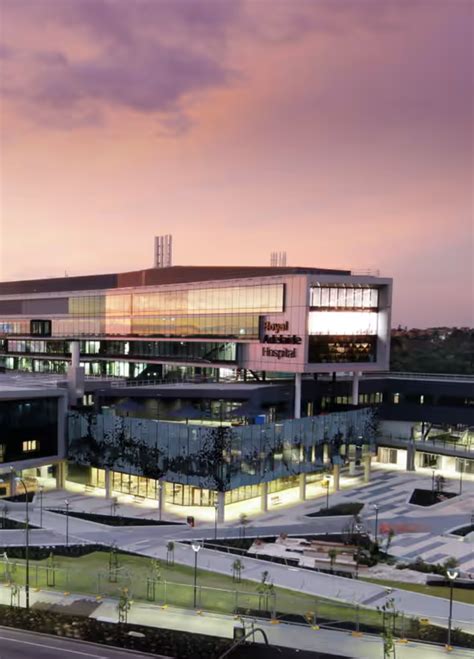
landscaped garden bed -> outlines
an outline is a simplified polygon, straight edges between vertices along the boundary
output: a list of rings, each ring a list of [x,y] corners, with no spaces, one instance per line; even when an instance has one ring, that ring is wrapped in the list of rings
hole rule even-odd
[[[304,516],[309,517],[315,517],[338,516],[353,516],[358,515],[364,506],[364,504],[359,502],[345,502],[326,508],[322,508],[318,511],[312,513],[308,513]]]
[[[462,527],[460,527],[450,532],[456,535],[464,537],[468,535],[470,533],[474,532],[474,524],[470,524]]]
[[[7,530],[18,530],[22,529],[24,530],[26,526],[25,522],[14,520],[7,517],[0,516],[0,531],[4,529]],[[28,527],[31,529],[37,529],[42,528],[29,522]]]
[[[457,493],[422,489],[416,488],[413,492],[408,503],[420,506],[426,507],[438,504],[455,497],[459,495]]]
[[[177,525],[184,525],[184,522],[165,521],[155,520],[146,518],[126,517],[118,515],[113,515],[94,513],[79,512],[69,510],[67,514],[63,508],[59,509],[47,509],[51,512],[64,515],[68,514],[69,517],[73,517],[110,526],[144,526]]]

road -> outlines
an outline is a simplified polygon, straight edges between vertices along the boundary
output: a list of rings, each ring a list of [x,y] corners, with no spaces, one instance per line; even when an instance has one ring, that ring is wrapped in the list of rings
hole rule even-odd
[[[57,658],[70,659],[134,659],[154,657],[164,659],[170,659],[163,656],[146,654],[79,641],[8,628],[0,627],[0,659],[53,659]]]

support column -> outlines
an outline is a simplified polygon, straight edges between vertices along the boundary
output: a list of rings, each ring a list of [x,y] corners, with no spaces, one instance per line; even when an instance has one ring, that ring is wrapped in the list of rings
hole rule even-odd
[[[340,465],[338,464],[334,464],[333,467],[333,491],[336,492],[340,490]]]
[[[225,493],[223,492],[218,492],[217,495],[217,519],[218,523],[224,523],[225,519]]]
[[[105,468],[105,496],[107,499],[111,498],[112,494],[112,487],[111,474],[110,469]]]
[[[157,484],[159,491],[158,506],[159,514],[159,518],[161,521],[162,516],[165,511],[165,492],[166,482],[160,479]],[[110,471],[109,473],[109,485],[110,483]]]
[[[40,467],[40,478],[45,479],[47,479],[49,475],[48,470],[48,466],[44,466]]]
[[[65,487],[67,475],[67,461],[61,461],[56,464],[56,489],[64,489]]]
[[[306,499],[306,473],[301,473],[299,476],[299,497],[300,501],[305,501]]]
[[[9,496],[15,496],[16,494],[16,474],[12,471],[9,475]]]
[[[262,482],[261,485],[262,489],[261,494],[261,506],[260,508],[261,512],[267,512],[268,510],[268,483],[266,482]]]
[[[370,481],[371,469],[371,461],[372,457],[370,454],[366,454],[363,458],[364,470],[364,482],[368,483]]]
[[[330,456],[329,445],[328,443],[324,443],[323,446],[323,463],[326,464],[330,462]]]
[[[415,471],[415,449],[414,445],[410,443],[407,447],[406,456],[406,470],[409,471]]]
[[[361,374],[358,372],[354,371],[353,373],[352,386],[352,405],[358,405],[359,397],[359,378]]]
[[[350,459],[349,464],[349,475],[351,476],[355,476],[356,474],[356,463],[355,459]]]
[[[301,416],[301,400],[302,378],[302,373],[295,373],[295,382],[294,405],[294,418],[298,420]]]
[[[84,394],[84,368],[80,366],[80,348],[78,340],[70,343],[71,355],[71,363],[68,369],[68,387],[69,401],[70,405],[76,405],[79,398],[81,398]]]

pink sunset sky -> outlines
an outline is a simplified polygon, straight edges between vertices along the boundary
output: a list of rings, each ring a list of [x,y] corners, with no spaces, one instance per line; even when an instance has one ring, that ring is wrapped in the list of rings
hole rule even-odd
[[[270,251],[287,250],[289,265],[374,269],[394,278],[394,326],[473,325],[473,70],[472,49],[473,3],[469,0],[120,0],[0,0],[1,186],[0,278],[4,280],[130,270],[152,266],[153,235],[174,234],[174,264],[269,264]]]

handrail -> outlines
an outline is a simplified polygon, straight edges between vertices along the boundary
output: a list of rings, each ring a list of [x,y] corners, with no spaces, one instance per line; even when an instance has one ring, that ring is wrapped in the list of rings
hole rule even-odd
[[[250,631],[242,637],[233,643],[231,647],[218,657],[218,659],[223,659],[226,657],[245,641],[249,636],[253,635],[255,641],[255,632],[260,632],[262,635],[267,646],[269,645],[268,638],[265,632],[262,628],[257,628],[253,627]]]

